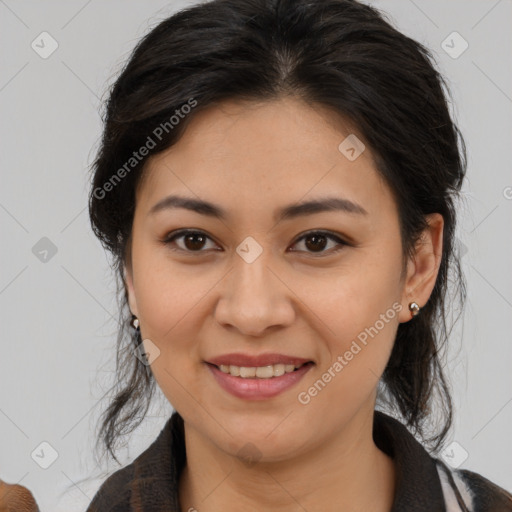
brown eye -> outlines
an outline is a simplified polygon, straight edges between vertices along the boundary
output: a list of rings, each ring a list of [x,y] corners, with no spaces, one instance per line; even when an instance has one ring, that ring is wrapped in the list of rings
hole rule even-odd
[[[331,253],[336,252],[344,246],[350,245],[337,236],[331,233],[319,231],[306,233],[297,242],[305,241],[304,244],[306,248],[306,252],[323,254],[324,253]],[[334,247],[330,247],[335,250],[324,250],[328,245],[328,241],[334,241]]]
[[[306,247],[314,252],[321,251],[324,249],[327,243],[327,237],[321,234],[320,235],[315,234],[309,235],[305,238],[306,242]]]
[[[350,245],[337,236],[329,232],[316,231],[307,233],[300,238],[294,245],[304,240],[305,252],[313,254],[317,253],[320,255],[337,252],[345,246]],[[208,249],[207,244],[209,240],[213,242],[210,237],[201,231],[183,230],[170,235],[161,242],[165,245],[176,245],[178,250],[191,253],[197,253],[204,252]],[[329,242],[334,244],[329,248]],[[176,242],[181,239],[180,243]],[[297,252],[297,249],[292,250]]]
[[[182,250],[188,252],[205,252],[204,248],[206,244],[207,240],[212,240],[205,233],[198,231],[184,231],[178,232],[169,237],[162,241],[165,245],[176,244],[179,250]],[[182,239],[181,245],[174,241]]]
[[[190,234],[184,235],[183,241],[186,248],[193,251],[202,249],[205,243],[206,237],[201,234],[194,233]]]

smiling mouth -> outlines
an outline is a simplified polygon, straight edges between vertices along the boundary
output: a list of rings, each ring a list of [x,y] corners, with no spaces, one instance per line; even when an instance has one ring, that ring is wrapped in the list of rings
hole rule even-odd
[[[297,365],[289,364],[281,364],[283,363],[256,367],[248,367],[232,365],[215,365],[209,362],[208,364],[218,369],[222,372],[230,375],[234,377],[239,377],[245,379],[270,379],[282,376],[286,374],[292,373],[304,366],[315,364],[311,361]]]

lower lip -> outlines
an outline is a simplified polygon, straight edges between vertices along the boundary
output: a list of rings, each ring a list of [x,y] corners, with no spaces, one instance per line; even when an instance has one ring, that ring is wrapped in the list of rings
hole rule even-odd
[[[273,397],[285,391],[301,380],[304,375],[311,369],[314,363],[308,363],[302,366],[297,370],[278,377],[274,377],[266,379],[236,377],[223,372],[213,364],[207,363],[206,364],[221,387],[233,395],[239,398],[255,400],[262,400]]]

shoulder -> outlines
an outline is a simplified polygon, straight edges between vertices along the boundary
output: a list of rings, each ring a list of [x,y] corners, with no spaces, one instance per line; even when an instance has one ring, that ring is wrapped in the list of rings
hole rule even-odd
[[[453,469],[448,466],[438,459],[435,459],[440,479],[447,508],[447,512],[512,512],[512,494],[495,484],[478,473],[463,469]]]
[[[131,494],[130,485],[134,476],[134,462],[118,470],[107,478],[103,483],[95,495],[86,512],[124,512],[130,509],[130,502]]]
[[[186,460],[183,427],[183,419],[175,412],[168,420],[155,440],[128,465],[118,470],[107,478],[95,495],[86,512],[126,512],[132,510],[143,510],[142,504],[146,504],[145,510],[156,510],[155,504],[161,505],[161,510],[171,510],[177,500],[176,490],[179,472]]]

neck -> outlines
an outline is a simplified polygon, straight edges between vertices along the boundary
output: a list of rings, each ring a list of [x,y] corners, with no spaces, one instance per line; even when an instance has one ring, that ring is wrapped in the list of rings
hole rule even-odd
[[[179,480],[179,494],[182,512],[190,511],[211,512],[221,510],[228,512],[243,510],[251,511],[288,512],[299,510],[340,510],[386,512],[391,512],[395,486],[395,472],[392,460],[374,445],[372,434],[373,410],[361,411],[350,424],[307,452],[303,452],[291,459],[274,462],[259,461],[253,464],[249,464],[221,450],[185,422],[185,434],[187,462]]]

